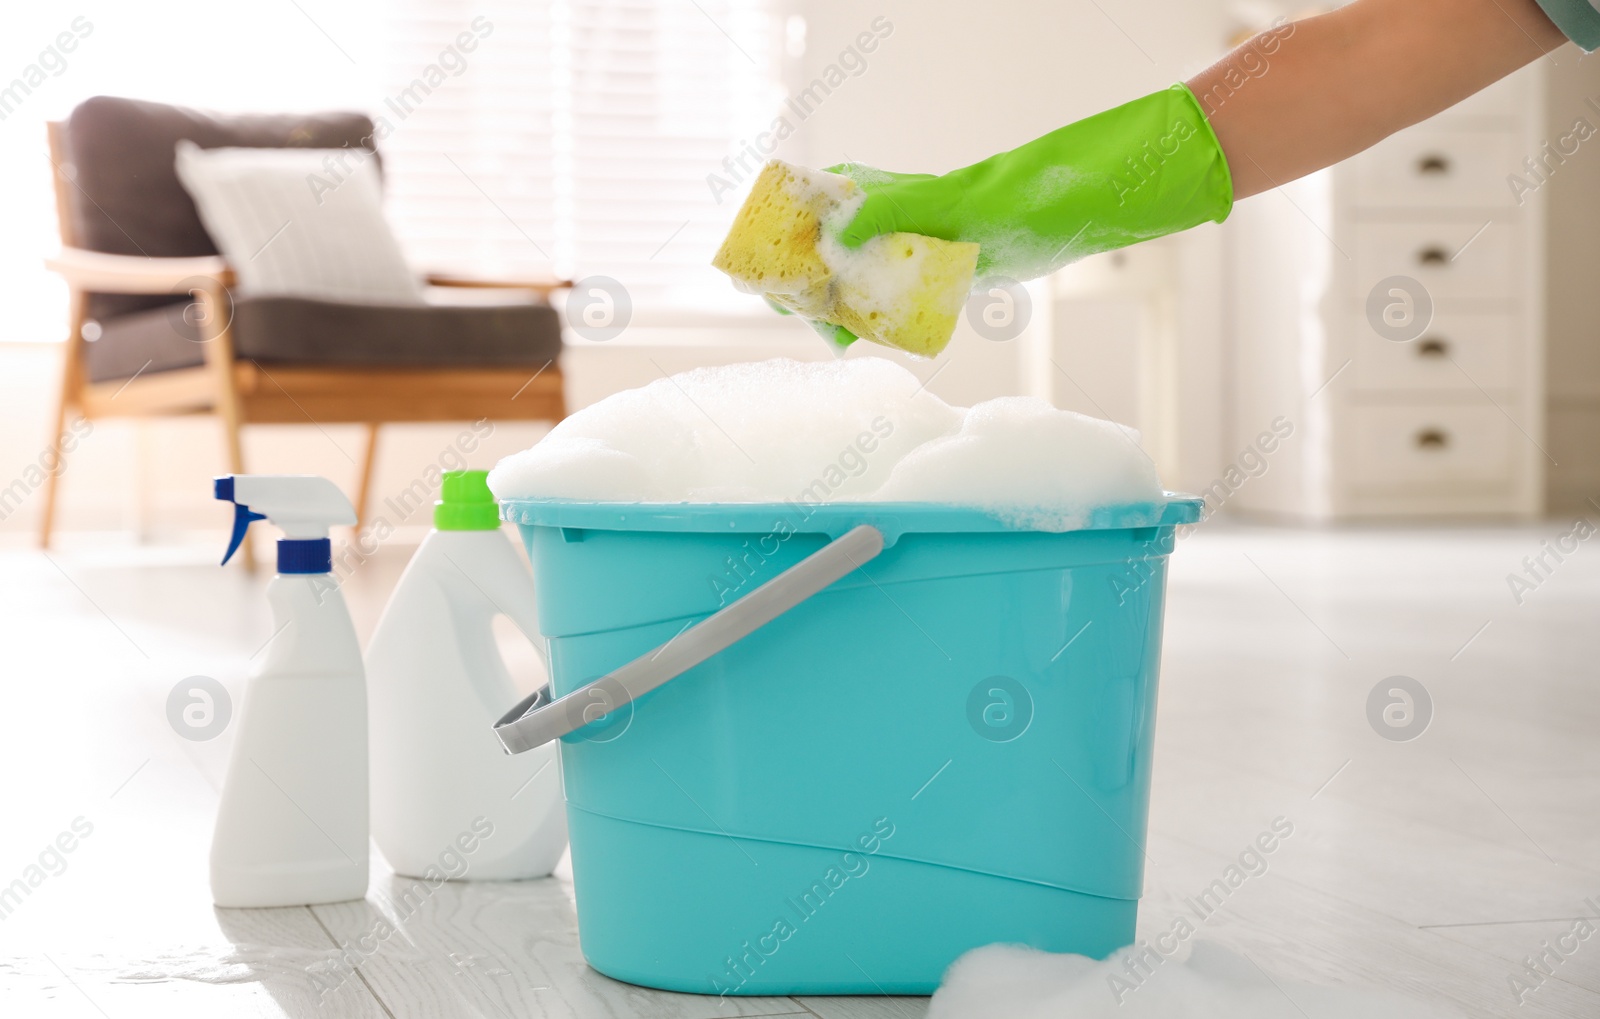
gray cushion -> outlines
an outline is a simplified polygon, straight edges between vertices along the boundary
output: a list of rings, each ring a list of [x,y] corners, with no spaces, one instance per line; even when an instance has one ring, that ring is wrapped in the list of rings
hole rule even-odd
[[[561,350],[559,315],[545,303],[477,305],[372,306],[337,303],[298,298],[266,297],[236,301],[231,328],[237,357],[268,363],[384,367],[461,367],[540,366],[556,358]],[[119,315],[105,322],[101,338],[85,347],[90,380],[100,382],[201,364],[205,354],[198,329],[184,318],[181,305]]]
[[[347,304],[292,297],[238,298],[232,325],[237,357],[266,361],[339,365],[472,367],[540,365],[557,357],[561,348],[559,315],[545,303],[404,306]]]
[[[66,150],[75,175],[67,192],[69,212],[78,245],[99,252],[157,257],[214,256],[218,251],[202,224],[193,201],[176,178],[175,145],[179,139],[190,139],[202,148],[245,147],[374,148],[372,121],[364,114],[343,112],[295,115],[218,115],[165,104],[101,96],[87,100],[74,109],[66,124]],[[104,326],[110,316],[186,299],[129,295],[91,294],[87,313]]]
[[[198,329],[184,318],[186,302],[113,316],[103,320],[99,339],[85,345],[85,365],[89,380],[96,382],[127,378],[137,375],[145,377],[158,372],[200,365],[205,359]]]
[[[302,365],[389,366],[396,368],[492,368],[496,366],[542,366],[562,353],[562,323],[552,307],[542,304],[465,304],[461,306],[375,306],[293,298],[241,298],[234,307],[234,354],[260,362]],[[104,382],[206,363],[200,331],[185,319],[180,305],[109,317],[98,340],[85,348],[91,382]]]

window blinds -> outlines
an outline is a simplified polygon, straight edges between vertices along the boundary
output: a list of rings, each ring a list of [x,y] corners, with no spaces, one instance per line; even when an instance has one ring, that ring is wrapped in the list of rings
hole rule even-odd
[[[555,272],[571,279],[604,274],[621,282],[637,307],[709,309],[748,307],[708,264],[738,204],[725,194],[720,204],[706,179],[755,132],[770,122],[781,101],[777,45],[782,39],[766,0],[402,0],[384,8],[384,67],[378,143],[385,155],[389,214],[417,266],[506,275]]]

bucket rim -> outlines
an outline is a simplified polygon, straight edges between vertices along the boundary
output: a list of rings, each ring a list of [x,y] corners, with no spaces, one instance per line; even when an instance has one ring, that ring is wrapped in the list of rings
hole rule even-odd
[[[1026,520],[976,508],[924,502],[845,502],[818,504],[795,502],[731,503],[627,503],[563,499],[508,499],[500,501],[502,519],[519,525],[584,530],[684,533],[774,533],[785,529],[799,533],[819,533],[834,538],[863,523],[878,528],[889,542],[905,533],[986,534],[1053,534],[1176,526],[1197,523],[1202,517],[1203,499],[1192,495],[1167,492],[1163,501],[1098,507],[1076,526],[1056,528],[1031,527]]]

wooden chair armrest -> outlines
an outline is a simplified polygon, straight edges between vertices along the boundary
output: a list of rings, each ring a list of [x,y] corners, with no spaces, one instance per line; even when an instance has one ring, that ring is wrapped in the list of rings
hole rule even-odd
[[[486,279],[443,273],[429,273],[424,276],[425,283],[431,286],[456,288],[534,291],[547,298],[556,290],[567,289],[572,286],[572,282],[552,277],[541,279]]]
[[[182,289],[192,289],[211,285],[218,289],[229,287],[234,283],[234,274],[221,256],[177,258],[159,258],[110,254],[65,246],[60,252],[45,259],[46,267],[64,278],[70,286],[80,290],[107,293],[150,294],[178,293]]]

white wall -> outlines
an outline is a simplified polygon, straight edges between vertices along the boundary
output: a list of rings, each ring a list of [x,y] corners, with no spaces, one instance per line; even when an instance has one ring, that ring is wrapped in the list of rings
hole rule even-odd
[[[1015,146],[1072,121],[1171,84],[1221,55],[1226,27],[1220,4],[1209,0],[1119,0],[1113,3],[1064,3],[1045,0],[889,0],[867,6],[842,0],[799,0],[808,25],[806,54],[796,69],[802,82],[814,77],[880,15],[894,26],[859,77],[851,78],[804,123],[792,154],[809,165],[824,165],[849,158],[886,169],[941,173]]]

